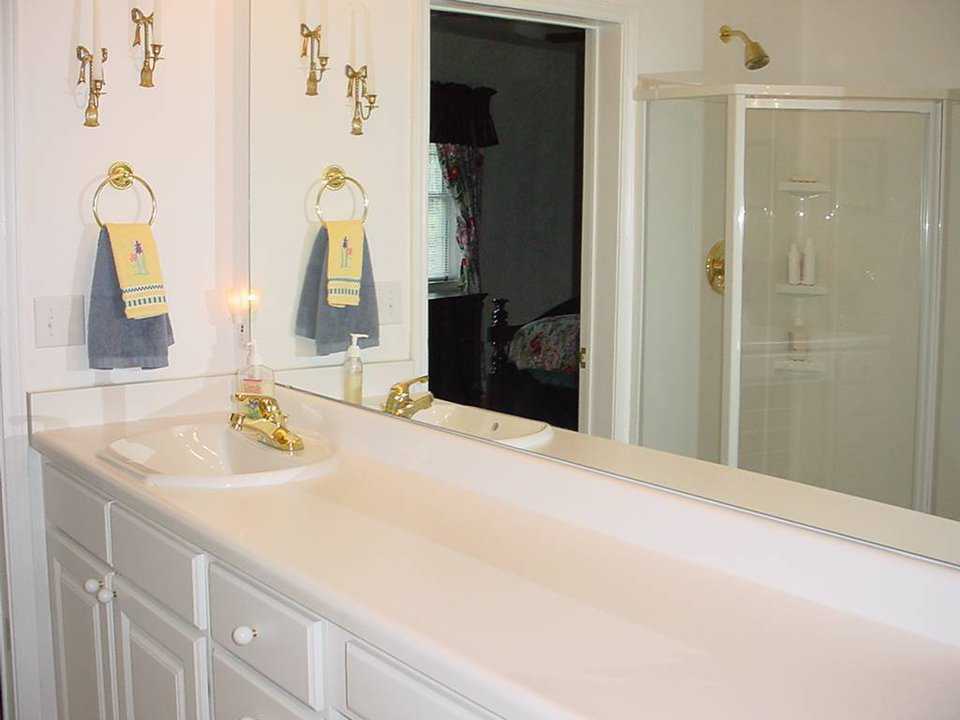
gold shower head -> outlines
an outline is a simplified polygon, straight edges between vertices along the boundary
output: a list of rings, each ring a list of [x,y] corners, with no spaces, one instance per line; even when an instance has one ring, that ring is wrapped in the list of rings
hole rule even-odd
[[[744,32],[740,30],[734,29],[727,25],[722,25],[719,31],[719,36],[722,42],[727,43],[735,36],[739,37],[743,40],[745,47],[745,54],[744,65],[749,70],[757,70],[767,66],[770,60],[769,56],[758,42],[754,41]]]

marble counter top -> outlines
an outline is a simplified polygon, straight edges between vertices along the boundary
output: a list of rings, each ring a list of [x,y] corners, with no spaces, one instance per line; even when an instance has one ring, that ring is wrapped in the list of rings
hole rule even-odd
[[[406,424],[401,432],[415,431],[423,441],[397,462],[383,455],[375,435],[394,420],[336,406],[342,438],[344,417],[349,417],[354,441],[341,443],[340,468],[322,479],[275,487],[225,490],[162,489],[146,485],[96,457],[97,450],[116,438],[170,421],[157,419],[34,433],[32,446],[57,466],[86,478],[105,493],[506,718],[798,718],[957,718],[960,707],[960,647],[807,600],[771,586],[614,537],[598,528],[583,527],[428,472],[410,470],[418,455],[425,468],[438,453],[453,453],[468,465],[472,454],[503,453],[519,484],[529,474],[559,472],[562,465]],[[318,429],[330,420],[319,399]]]

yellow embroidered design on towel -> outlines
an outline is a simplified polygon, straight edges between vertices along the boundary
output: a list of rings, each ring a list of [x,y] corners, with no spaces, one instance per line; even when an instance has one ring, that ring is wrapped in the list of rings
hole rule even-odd
[[[363,223],[359,220],[325,222],[328,233],[327,282],[327,302],[332,307],[358,306],[360,302],[361,279],[363,263],[364,237]]]
[[[115,263],[125,314],[128,319],[143,319],[162,315],[168,312],[165,289],[157,250],[150,226],[142,223],[108,223],[106,226]]]

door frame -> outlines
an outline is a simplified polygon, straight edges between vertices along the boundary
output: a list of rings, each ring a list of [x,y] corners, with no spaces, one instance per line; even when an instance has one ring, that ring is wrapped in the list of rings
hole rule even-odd
[[[638,105],[635,97],[639,35],[639,10],[605,0],[417,0],[419,19],[415,24],[413,93],[420,100],[414,104],[411,183],[413,189],[411,278],[412,316],[412,356],[418,372],[427,372],[426,169],[429,147],[430,13],[433,9],[579,27],[587,30],[584,116],[584,155],[581,344],[586,350],[587,368],[581,370],[580,431],[628,442],[635,438],[639,414],[638,389],[638,337],[640,310],[637,299],[640,214],[642,210]]]

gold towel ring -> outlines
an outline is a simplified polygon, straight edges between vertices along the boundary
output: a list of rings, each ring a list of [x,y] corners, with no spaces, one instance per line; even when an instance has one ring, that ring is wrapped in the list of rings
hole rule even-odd
[[[323,178],[316,198],[315,207],[315,211],[319,220],[323,221],[323,211],[321,205],[321,199],[324,193],[328,188],[337,191],[341,189],[349,182],[354,184],[359,190],[363,198],[363,210],[361,221],[364,224],[368,216],[369,206],[369,199],[364,187],[359,181],[352,177],[347,175],[341,167],[337,166],[330,166],[324,170]]]
[[[102,228],[104,224],[98,212],[99,199],[103,190],[109,185],[118,190],[124,190],[130,188],[134,181],[138,181],[148,192],[152,206],[150,217],[148,223],[152,226],[157,213],[157,199],[151,186],[141,177],[135,174],[131,166],[127,163],[120,161],[114,163],[109,167],[106,180],[102,181],[95,192],[92,204],[94,217],[98,225]]]

